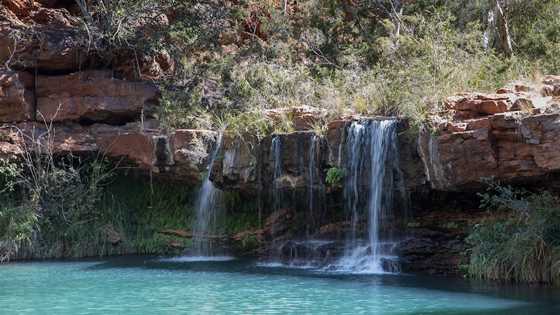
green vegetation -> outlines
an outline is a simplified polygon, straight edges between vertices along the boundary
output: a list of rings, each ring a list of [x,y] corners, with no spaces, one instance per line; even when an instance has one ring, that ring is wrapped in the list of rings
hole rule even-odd
[[[225,192],[225,207],[227,212],[224,224],[226,234],[233,235],[238,233],[256,229],[258,228],[260,224],[258,214],[258,203],[254,201],[251,202],[244,199],[236,192]]]
[[[493,185],[490,192],[482,195],[482,205],[495,213],[494,218],[477,225],[469,236],[467,240],[472,247],[468,272],[472,277],[513,282],[547,283],[556,285],[560,284],[560,199],[547,192],[535,193],[519,190],[515,190],[510,187],[501,187]]]
[[[83,158],[72,156],[55,156],[52,146],[54,133],[48,127],[46,132],[21,147],[23,154],[16,159],[0,158],[0,262],[16,257],[54,258],[59,257],[77,257],[133,253],[151,254],[173,252],[189,245],[187,240],[159,233],[166,229],[186,229],[190,224],[192,194],[179,185],[151,184],[145,179],[125,179],[131,175],[117,176],[118,171],[107,161],[100,157]]]
[[[344,170],[341,169],[336,167],[332,167],[328,169],[325,180],[327,185],[331,187],[337,187],[342,185],[344,178]]]
[[[150,183],[144,178],[133,178],[129,176],[119,176],[107,187],[99,206],[99,211],[104,214],[103,224],[111,224],[122,236],[122,244],[117,248],[135,253],[146,254],[179,253],[182,248],[190,246],[190,240],[180,238],[159,233],[164,230],[189,230],[194,217],[194,209],[195,192],[185,189],[184,186],[158,182]]]
[[[163,51],[175,60],[175,72],[159,80],[165,91],[159,118],[169,127],[207,128],[223,125],[241,134],[254,132],[259,138],[269,133],[290,130],[286,120],[271,122],[261,113],[266,109],[307,105],[324,109],[330,118],[351,112],[373,115],[398,115],[408,117],[415,123],[423,121],[428,113],[440,110],[444,98],[455,93],[469,90],[490,91],[513,79],[530,79],[537,73],[559,73],[560,65],[555,56],[560,40],[560,0],[440,1],[399,1],[389,0],[367,1],[308,0],[295,2],[243,0],[217,5],[211,0],[123,0],[119,1],[99,1],[84,14],[83,24],[92,41],[101,47],[109,46],[115,56],[131,50],[139,56],[156,56]],[[165,23],[161,18],[172,11]]]
[[[2,260],[29,255],[39,258],[74,257],[100,256],[131,253],[138,254],[154,254],[177,253],[190,245],[190,240],[160,233],[165,230],[189,230],[192,218],[192,206],[193,194],[180,186],[162,183],[151,184],[144,178],[138,178],[113,171],[110,179],[106,179],[102,184],[97,184],[95,193],[76,186],[79,182],[90,183],[92,178],[82,176],[77,179],[67,174],[74,174],[71,169],[59,169],[52,176],[61,179],[46,192],[50,198],[37,199],[21,186],[16,188],[21,196],[17,201],[10,197],[14,193],[2,194],[2,206],[0,210],[0,252]],[[82,163],[82,169],[91,169],[95,164]]]
[[[17,158],[0,158],[0,200],[2,205],[0,209],[0,261],[5,261],[18,254],[21,247],[43,255],[57,257],[58,253],[66,251],[68,241],[82,239],[83,230],[92,233],[91,224],[99,218],[95,206],[99,199],[104,184],[111,176],[109,165],[102,159],[84,160],[78,157],[70,156],[55,158],[52,145],[54,134],[47,125],[47,132],[25,140],[29,143],[20,146],[23,154]]]

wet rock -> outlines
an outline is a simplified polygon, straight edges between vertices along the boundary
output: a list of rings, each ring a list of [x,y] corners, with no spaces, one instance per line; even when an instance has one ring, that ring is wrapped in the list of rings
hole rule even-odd
[[[316,239],[320,239],[343,240],[351,229],[351,221],[344,221],[342,222],[336,222],[327,224],[320,227],[318,231],[312,237]]]
[[[170,141],[173,164],[166,175],[170,178],[188,179],[189,181],[196,182],[201,181],[209,161],[210,156],[217,142],[218,133],[214,131],[205,130],[177,129],[170,136]]]
[[[274,187],[279,190],[288,191],[299,191],[311,188],[318,189],[325,189],[325,180],[328,170],[333,167],[342,168],[346,165],[346,130],[355,119],[334,120],[328,125],[325,135],[319,135],[310,130],[306,130],[268,136],[262,139],[244,138],[233,135],[225,134],[222,147],[217,159],[214,164],[210,178],[216,185],[222,189],[242,192],[251,195],[257,195],[260,189],[268,191]],[[398,127],[403,131],[399,137],[399,159],[401,167],[396,177],[403,181],[397,185],[412,190],[425,185],[426,181],[423,164],[417,150],[417,137],[411,136],[406,133],[408,127],[403,120]],[[273,138],[279,140],[281,153],[279,161],[275,161],[275,153],[271,151]],[[279,163],[281,170],[280,176],[275,179],[275,163]],[[309,167],[312,158],[316,168],[313,173],[313,181]],[[315,146],[315,156],[311,157],[311,146]]]
[[[258,142],[250,139],[246,139],[230,134],[224,134],[221,149],[214,163],[211,173],[210,178],[218,187],[233,190],[237,190],[253,194],[258,190],[257,183],[257,167],[259,152]]]
[[[401,265],[406,272],[418,272],[442,275],[460,275],[462,266],[468,263],[467,251],[468,247],[465,239],[474,225],[482,221],[487,217],[489,213],[473,210],[457,210],[453,211],[433,211],[417,213],[407,227],[407,237],[396,244],[396,251],[399,256]]]
[[[295,218],[293,209],[285,208],[273,212],[265,219],[265,223],[263,229],[263,234],[265,238],[271,241],[273,240],[276,241],[288,238],[290,237],[290,229]]]
[[[312,265],[321,266],[325,266],[337,259],[343,251],[343,244],[335,241],[315,240],[305,240],[301,241],[295,240],[289,240],[282,243],[276,250],[279,256],[275,258],[293,266],[303,265],[307,266]]]

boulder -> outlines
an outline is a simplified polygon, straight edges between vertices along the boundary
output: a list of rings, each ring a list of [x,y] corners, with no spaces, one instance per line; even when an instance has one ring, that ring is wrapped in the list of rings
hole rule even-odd
[[[445,106],[450,110],[454,112],[454,117],[458,119],[470,119],[493,114],[507,112],[512,106],[508,94],[488,94],[470,93],[448,98]]]

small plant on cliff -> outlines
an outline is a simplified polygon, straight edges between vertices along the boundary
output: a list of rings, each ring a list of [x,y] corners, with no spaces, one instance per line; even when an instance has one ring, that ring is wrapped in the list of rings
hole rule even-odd
[[[345,174],[343,169],[336,167],[332,167],[328,169],[325,181],[328,186],[333,187],[340,187],[342,186],[342,182],[344,178]]]
[[[548,192],[532,193],[493,185],[488,193],[482,194],[483,206],[496,214],[493,219],[489,219],[475,226],[467,240],[472,247],[468,271],[471,276],[477,278],[517,282],[560,284],[560,199]]]

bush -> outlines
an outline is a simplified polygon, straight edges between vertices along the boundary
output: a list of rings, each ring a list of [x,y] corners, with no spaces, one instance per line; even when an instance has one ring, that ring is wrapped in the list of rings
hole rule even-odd
[[[483,205],[489,209],[497,212],[495,217],[475,226],[467,240],[472,247],[468,271],[471,276],[477,278],[517,282],[543,283],[556,285],[560,283],[560,199],[547,192],[535,193],[515,190],[510,187],[503,187],[493,186],[491,192],[483,195]]]
[[[337,187],[341,186],[344,179],[345,173],[344,175],[344,170],[341,169],[336,167],[332,167],[328,169],[325,181],[328,186],[333,187]]]
[[[32,208],[25,205],[19,206],[7,204],[3,203],[0,207],[0,263],[8,261],[18,253],[19,249],[30,245],[32,241],[34,231],[36,231],[38,224],[38,215]]]
[[[225,5],[216,5],[214,1],[134,0],[114,1],[94,1],[83,13],[83,24],[91,45],[113,56],[122,50],[143,56],[154,56],[163,49],[175,58],[176,72],[160,84],[164,87],[164,100],[159,114],[164,125],[173,128],[214,128],[219,117],[243,115],[272,108],[306,105],[322,108],[334,117],[351,111],[367,115],[406,116],[416,123],[423,122],[428,113],[440,110],[444,97],[468,90],[490,91],[512,79],[523,79],[537,71],[552,72],[560,70],[555,53],[558,49],[560,29],[560,0],[532,1],[528,0],[502,1],[509,24],[514,46],[513,57],[500,54],[487,42],[492,26],[487,20],[496,3],[491,1],[353,1],[315,0],[280,3],[273,1],[238,1]],[[167,23],[160,19],[171,11]]]
[[[43,133],[35,133],[31,136],[19,131],[19,135],[22,140],[20,147],[22,154],[11,159],[0,159],[0,199],[2,206],[0,213],[0,244],[1,260],[8,260],[18,254],[18,249],[23,245],[51,248],[55,243],[62,243],[71,239],[78,239],[81,231],[90,231],[91,223],[97,220],[98,213],[95,207],[99,199],[103,186],[111,175],[111,168],[101,159],[87,161],[71,156],[59,157],[55,156],[53,147],[54,139],[54,131],[49,124]]]
[[[398,22],[384,13],[387,3],[383,2],[356,4],[352,10],[334,1],[325,2],[309,1],[298,5],[298,9],[288,16],[271,5],[262,5],[252,2],[246,6],[240,4],[220,16],[239,27],[251,19],[257,19],[260,34],[243,39],[245,33],[234,28],[221,31],[238,39],[233,41],[239,49],[222,56],[218,51],[215,57],[200,60],[195,55],[184,66],[186,84],[182,87],[174,86],[172,98],[162,113],[163,120],[175,121],[169,125],[193,128],[200,125],[202,120],[207,120],[205,127],[215,126],[215,117],[242,116],[273,108],[307,105],[323,109],[330,114],[326,119],[352,112],[368,115],[405,116],[417,124],[424,121],[428,113],[441,110],[443,100],[450,95],[468,90],[491,91],[510,80],[528,77],[537,64],[530,64],[526,55],[507,59],[485,46],[483,41],[485,28],[481,14],[485,13],[486,7],[477,8],[479,15],[464,18],[459,23],[457,15],[461,8],[450,4],[416,5],[406,6]],[[199,53],[211,49],[199,46]],[[366,32],[359,27],[366,27],[370,33]],[[348,14],[355,19],[348,21]]]

